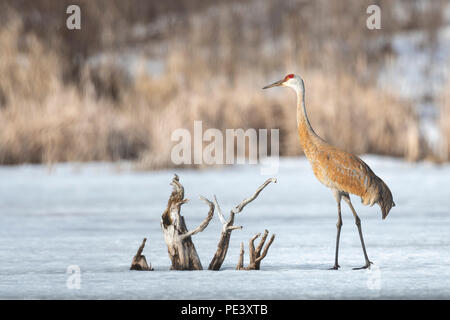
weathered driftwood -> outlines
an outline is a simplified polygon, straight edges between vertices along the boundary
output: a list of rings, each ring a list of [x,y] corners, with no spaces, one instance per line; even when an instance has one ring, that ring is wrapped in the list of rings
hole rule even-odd
[[[245,244],[241,243],[240,254],[236,270],[260,270],[260,264],[267,254],[269,248],[275,239],[275,235],[273,234],[261,253],[263,247],[268,235],[268,230],[265,230],[264,234],[260,241],[258,245],[255,250],[254,241],[261,235],[259,233],[252,237],[249,242],[249,254],[250,262],[248,266],[244,268],[244,245]]]
[[[133,257],[131,265],[130,270],[149,271],[153,270],[151,266],[151,263],[150,265],[148,264],[144,255],[142,255],[142,252],[145,246],[146,240],[148,239],[144,238],[135,256]]]
[[[163,213],[161,219],[161,225],[170,258],[172,262],[171,270],[203,270],[198,254],[192,241],[191,236],[204,230],[212,219],[214,211],[214,203],[203,197],[199,197],[209,205],[209,211],[207,216],[203,222],[196,228],[191,231],[188,231],[183,217],[180,213],[181,206],[189,200],[184,198],[184,187],[179,183],[179,178],[176,174],[171,183],[173,187],[173,191],[169,199],[166,210]]]
[[[217,208],[219,218],[222,224],[222,229],[221,234],[216,252],[208,268],[210,270],[220,270],[227,253],[231,236],[231,232],[236,229],[242,229],[242,226],[234,226],[235,215],[241,212],[245,206],[257,198],[260,193],[266,186],[272,182],[276,183],[276,178],[272,178],[265,181],[256,191],[250,198],[244,199],[241,203],[231,210],[230,215],[228,220],[225,220],[224,216],[218,203],[216,196],[214,196],[214,201]]]

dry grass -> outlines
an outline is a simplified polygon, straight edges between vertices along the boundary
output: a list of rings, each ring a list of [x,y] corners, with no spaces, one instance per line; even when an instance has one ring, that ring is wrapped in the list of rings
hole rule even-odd
[[[417,120],[409,105],[376,89],[363,87],[356,81],[344,75],[334,78],[326,77],[319,73],[305,71],[303,75],[307,89],[307,106],[312,124],[318,134],[330,142],[352,152],[359,153],[372,153],[403,157],[417,161],[420,146]],[[240,79],[236,82],[243,84],[232,87],[222,86],[210,79],[213,90],[179,92],[173,100],[162,110],[155,113],[156,125],[152,126],[154,134],[158,136],[158,141],[168,141],[172,131],[177,128],[186,128],[191,130],[194,120],[203,120],[203,130],[210,128],[217,128],[223,131],[227,128],[280,128],[280,154],[285,155],[297,155],[302,154],[297,135],[295,95],[287,89],[273,89],[275,92],[262,91],[261,86],[265,84],[260,80]],[[159,151],[150,150],[144,159],[151,159],[148,166],[153,168],[155,156],[162,167],[169,165],[170,145],[161,144]]]
[[[450,81],[446,86],[446,87],[443,91],[443,93],[440,98],[440,106],[439,123],[441,131],[442,139],[441,144],[442,142],[441,154],[439,155],[442,160],[446,161],[450,161]]]
[[[261,91],[262,86],[281,77],[288,72],[300,73],[305,80],[307,105],[312,124],[318,134],[330,142],[354,153],[373,153],[403,157],[413,160],[423,157],[424,148],[420,139],[417,119],[409,104],[376,88],[374,72],[383,61],[384,47],[367,50],[367,42],[374,34],[354,33],[354,25],[365,23],[365,16],[355,13],[351,23],[343,23],[352,13],[336,5],[329,7],[322,1],[302,1],[275,7],[272,0],[262,3],[257,15],[247,15],[255,9],[241,4],[231,6],[226,4],[188,15],[173,26],[172,32],[163,31],[152,44],[164,48],[165,72],[157,77],[143,72],[133,79],[113,58],[101,64],[83,63],[75,68],[60,49],[62,40],[53,45],[25,31],[21,18],[17,15],[0,32],[0,164],[103,160],[112,161],[123,159],[139,160],[141,168],[170,168],[171,134],[177,127],[192,130],[194,120],[203,120],[203,129],[250,128],[280,128],[281,155],[300,155],[301,151],[296,131],[294,95],[286,90]],[[325,24],[317,23],[332,12],[336,15]],[[69,76],[74,68],[79,70],[73,80]],[[358,1],[354,3],[360,10],[365,4]],[[345,40],[348,46],[343,49],[339,42]],[[269,30],[265,21],[274,22]],[[300,20],[304,29],[298,32]]]
[[[64,88],[53,94],[41,103],[17,103],[14,108],[7,108],[1,111],[0,124],[2,128],[0,135],[0,162],[6,164],[10,164],[28,162],[39,163],[43,162],[48,163],[63,161],[82,161],[132,159],[137,158],[139,150],[147,149],[148,139],[148,130],[135,118],[134,114],[116,110],[106,103],[94,102],[90,99],[84,99],[79,96],[76,90]]]
[[[0,163],[9,164],[28,162],[36,163],[45,162],[132,159],[138,157],[137,150],[146,148],[147,140],[142,138],[148,135],[141,132],[142,126],[135,128],[134,114],[121,109],[114,108],[111,103],[93,98],[88,94],[82,94],[72,85],[63,85],[61,78],[61,65],[58,57],[48,51],[34,38],[25,39],[25,45],[23,49],[20,42],[20,22],[0,31],[0,39],[2,54],[0,62],[0,94],[2,103],[0,110]]]

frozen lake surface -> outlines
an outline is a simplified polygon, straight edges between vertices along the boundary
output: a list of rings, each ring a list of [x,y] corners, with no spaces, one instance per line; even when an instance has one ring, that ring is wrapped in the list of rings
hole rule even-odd
[[[271,184],[236,217],[236,224],[245,228],[233,232],[227,257],[221,271],[169,271],[170,263],[159,222],[171,190],[169,183],[175,171],[135,172],[110,164],[63,164],[54,166],[51,172],[44,166],[0,167],[0,298],[41,299],[317,299],[429,298],[450,298],[450,165],[438,166],[425,163],[414,164],[387,158],[365,155],[364,159],[392,190],[396,204],[387,219],[383,222],[379,206],[365,207],[353,196],[353,203],[361,218],[368,254],[374,264],[371,270],[351,270],[363,265],[364,261],[356,227],[350,211],[344,202],[339,271],[326,270],[333,265],[337,215],[335,201],[330,191],[316,181],[307,161],[302,158],[281,160],[277,184]],[[197,226],[207,214],[207,206],[197,198],[200,194],[210,198],[216,194],[223,210],[227,212],[244,198],[252,194],[266,178],[256,165],[197,171],[177,170],[190,202],[183,206],[182,212],[189,229]],[[241,240],[246,244],[246,264],[248,264],[247,244],[250,237],[267,228],[276,238],[261,266],[261,271],[235,271]],[[204,267],[208,266],[217,246],[221,225],[216,214],[207,229],[193,238]],[[149,238],[144,253],[156,270],[152,272],[129,271],[130,261],[144,237]],[[81,273],[80,289],[69,289],[66,283],[69,276],[66,272],[69,265],[79,266]]]

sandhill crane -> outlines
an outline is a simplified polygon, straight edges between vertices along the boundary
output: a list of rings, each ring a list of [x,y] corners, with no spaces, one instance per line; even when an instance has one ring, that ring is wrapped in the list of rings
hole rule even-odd
[[[361,227],[361,221],[352,205],[349,194],[353,194],[361,197],[362,204],[371,206],[376,203],[381,207],[382,215],[382,219],[386,218],[390,210],[395,204],[393,200],[391,192],[386,184],[377,176],[373,172],[366,163],[356,156],[331,145],[317,135],[312,128],[307,115],[305,104],[305,92],[304,83],[301,77],[293,74],[289,74],[283,79],[263,88],[266,89],[277,86],[283,86],[293,88],[297,95],[297,119],[298,133],[303,150],[311,165],[316,178],[323,184],[331,189],[336,200],[338,212],[335,258],[334,266],[330,269],[336,270],[340,267],[338,263],[339,240],[342,225],[341,210],[341,199],[344,198],[353,213],[358,230],[366,265],[362,267],[353,269],[364,269],[369,268],[372,263],[369,259],[366,250]]]

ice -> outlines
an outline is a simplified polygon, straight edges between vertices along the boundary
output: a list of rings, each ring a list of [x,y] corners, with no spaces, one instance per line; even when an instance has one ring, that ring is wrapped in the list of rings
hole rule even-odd
[[[450,165],[415,164],[376,156],[363,156],[364,161],[391,187],[396,204],[387,219],[382,221],[379,206],[365,208],[355,196],[352,201],[362,220],[362,226],[369,256],[374,263],[371,270],[351,270],[365,263],[352,214],[344,202],[340,254],[340,271],[326,270],[333,265],[337,215],[335,200],[329,190],[316,181],[307,161],[303,158],[281,159],[277,184],[271,184],[236,217],[236,225],[243,225],[243,230],[233,231],[228,255],[221,271],[169,271],[170,264],[159,221],[171,190],[169,183],[175,170],[144,172],[130,170],[128,164],[114,165],[105,163],[83,164],[57,164],[50,171],[46,166],[28,165],[0,168],[0,298],[39,299],[290,299],[316,298],[321,299],[450,298]],[[216,194],[225,214],[244,198],[252,194],[268,177],[260,175],[260,167],[247,165],[219,169],[197,170],[176,170],[191,202],[183,206],[182,212],[189,229],[197,226],[207,214],[208,208],[197,196],[203,195],[209,198]],[[246,247],[245,265],[248,263],[248,239],[266,228],[277,236],[259,271],[235,271],[241,241]],[[217,246],[221,226],[216,214],[207,229],[193,238],[204,267],[208,266]],[[156,271],[150,272],[129,271],[131,260],[144,237],[149,238],[144,253]],[[80,266],[81,274],[81,289],[67,288],[67,268],[72,265]]]

